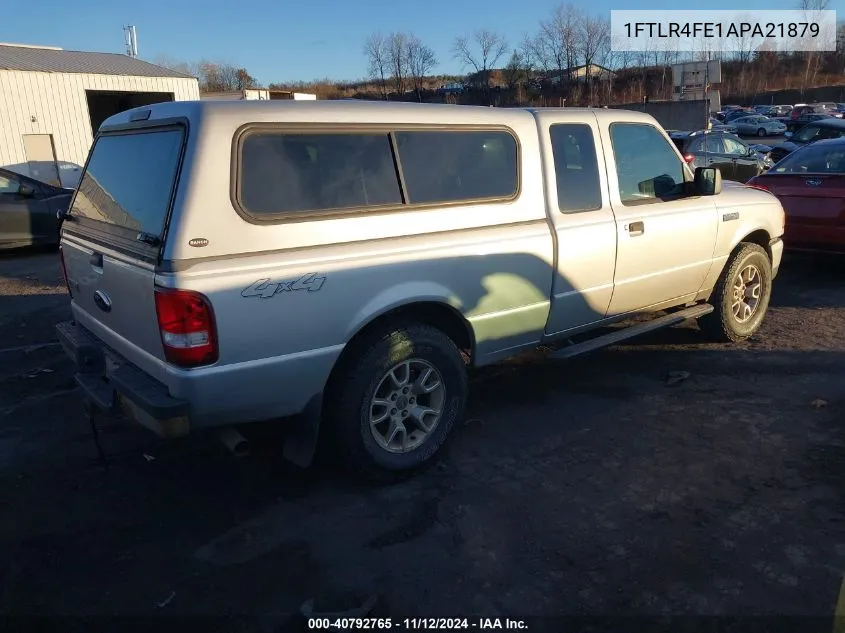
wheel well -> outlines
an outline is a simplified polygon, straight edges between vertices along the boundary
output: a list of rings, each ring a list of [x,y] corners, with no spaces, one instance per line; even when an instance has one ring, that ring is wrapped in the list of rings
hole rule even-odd
[[[770,260],[772,259],[772,255],[770,245],[770,237],[767,231],[761,229],[753,232],[745,237],[739,242],[753,243],[762,247],[766,252]]]
[[[347,344],[336,366],[338,366],[345,357],[356,352],[361,344],[366,342],[374,333],[387,328],[391,322],[410,320],[437,328],[450,337],[457,347],[464,355],[467,362],[471,363],[474,356],[475,341],[471,327],[464,317],[454,308],[446,304],[435,302],[417,302],[398,307],[378,316],[356,332]]]

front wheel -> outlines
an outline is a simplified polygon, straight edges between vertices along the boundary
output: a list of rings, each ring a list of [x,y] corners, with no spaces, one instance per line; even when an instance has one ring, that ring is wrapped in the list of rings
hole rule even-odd
[[[756,334],[767,311],[771,296],[772,284],[771,262],[765,250],[755,243],[741,243],[735,250],[729,259],[714,289],[711,303],[715,308],[713,312],[700,319],[700,328],[711,338],[725,342],[737,342],[745,340]]]
[[[453,341],[440,330],[424,324],[410,323],[384,329],[348,357],[330,386],[328,420],[332,442],[347,465],[366,474],[379,476],[412,471],[429,463],[445,442],[453,426],[463,415],[468,389],[466,366],[463,356]]]
[[[757,135],[759,137],[764,137],[767,135],[765,129],[761,128],[759,130],[758,128]]]

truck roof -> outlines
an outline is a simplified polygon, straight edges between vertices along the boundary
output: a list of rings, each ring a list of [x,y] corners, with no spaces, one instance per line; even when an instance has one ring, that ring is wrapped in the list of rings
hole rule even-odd
[[[651,116],[640,112],[616,109],[590,108],[508,108],[462,105],[350,100],[305,101],[285,100],[240,100],[236,101],[186,101],[168,102],[139,107],[116,114],[106,120],[104,126],[122,125],[130,123],[149,110],[149,120],[180,117],[236,123],[281,121],[294,123],[321,122],[383,123],[388,124],[417,123],[435,123],[502,125],[527,121],[531,118],[580,118],[589,113],[603,120],[654,122]]]

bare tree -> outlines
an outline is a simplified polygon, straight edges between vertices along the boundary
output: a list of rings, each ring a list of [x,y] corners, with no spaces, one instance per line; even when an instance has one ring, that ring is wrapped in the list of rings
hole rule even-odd
[[[582,11],[570,3],[565,5],[559,5],[549,19],[540,22],[540,29],[535,42],[536,51],[541,58],[546,69],[554,71],[563,83],[569,81],[569,70],[575,67],[579,59],[579,51],[582,47],[580,40],[582,36],[582,24],[585,17]]]
[[[507,42],[503,36],[490,30],[482,29],[474,33],[472,42],[466,37],[458,37],[454,42],[452,50],[454,58],[462,63],[466,67],[472,67],[479,78],[484,82],[485,91],[489,96],[490,80],[490,72],[505,53],[507,49]]]
[[[530,79],[534,74],[537,69],[538,61],[535,51],[535,43],[533,39],[529,34],[525,33],[517,50],[526,78]]]
[[[515,90],[526,78],[525,67],[522,54],[518,49],[515,49],[503,71],[503,77],[505,82],[510,90]]]
[[[836,59],[837,67],[841,69],[841,73],[845,75],[845,21],[841,21],[838,26],[836,37],[837,47],[837,51],[834,55]]]
[[[581,57],[584,61],[585,67],[585,77],[588,93],[588,98],[592,103],[594,95],[593,91],[592,70],[593,65],[604,60],[610,45],[611,29],[609,20],[603,17],[583,16],[577,24],[579,30],[577,41],[581,49]]]
[[[369,77],[377,81],[383,98],[387,98],[387,80],[390,74],[390,55],[388,39],[382,33],[378,32],[370,35],[367,39],[364,45],[364,52],[367,58]]]
[[[617,41],[618,49],[614,46],[610,46],[606,59],[606,66],[614,70],[623,71],[634,65],[636,56],[635,52],[624,48],[626,41]]]
[[[667,98],[667,75],[671,70],[671,66],[679,61],[680,57],[677,40],[664,40],[657,41],[655,48],[655,55],[656,65],[660,72],[660,85],[658,91],[659,96],[662,98]]]
[[[802,90],[808,87],[815,82],[816,73],[817,75],[821,55],[816,51],[804,51],[804,57],[805,61],[804,76],[802,84]],[[831,0],[799,0],[798,7],[805,15],[804,21],[814,22],[818,22],[818,13],[828,9]]]
[[[437,60],[433,49],[426,45],[415,35],[409,34],[406,39],[406,52],[407,72],[417,96],[418,100],[422,102],[422,92],[424,79],[437,64]]]
[[[395,91],[400,95],[404,94],[406,87],[406,83],[408,71],[408,35],[401,32],[394,32],[388,38],[388,58]]]

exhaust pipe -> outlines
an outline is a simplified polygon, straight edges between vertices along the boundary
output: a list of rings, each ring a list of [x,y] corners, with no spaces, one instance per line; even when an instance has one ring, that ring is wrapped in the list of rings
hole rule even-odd
[[[233,428],[226,428],[219,432],[219,437],[221,441],[235,457],[243,457],[249,454],[249,443],[238,431]]]

